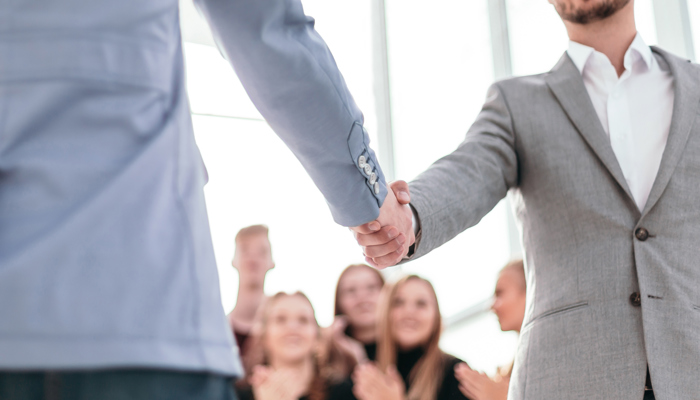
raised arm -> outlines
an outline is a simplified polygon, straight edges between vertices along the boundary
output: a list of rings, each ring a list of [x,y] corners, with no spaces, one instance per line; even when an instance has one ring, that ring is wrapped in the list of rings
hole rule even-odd
[[[480,113],[461,144],[454,152],[436,162],[409,184],[410,200],[415,213],[418,234],[414,248],[405,260],[418,258],[447,242],[463,231],[477,224],[506,194],[509,188],[516,186],[518,181],[518,162],[512,122],[507,103],[498,84],[493,84],[488,92],[487,99]],[[365,248],[365,253],[373,257],[374,264],[380,267],[388,267],[399,261],[394,254],[384,255],[382,249],[387,247],[378,233],[370,233],[365,235],[357,234],[358,243]],[[383,221],[385,225],[405,226],[405,218],[395,221]],[[381,210],[397,206],[388,199]],[[395,185],[396,190],[405,189],[405,185]]]
[[[252,101],[277,134],[295,154],[325,197],[335,221],[343,226],[357,226],[376,219],[387,192],[385,179],[374,153],[369,146],[369,138],[363,127],[363,116],[352,97],[330,51],[323,40],[314,29],[314,20],[304,14],[301,2],[297,0],[195,0],[195,4],[208,20],[220,49],[233,67]]]

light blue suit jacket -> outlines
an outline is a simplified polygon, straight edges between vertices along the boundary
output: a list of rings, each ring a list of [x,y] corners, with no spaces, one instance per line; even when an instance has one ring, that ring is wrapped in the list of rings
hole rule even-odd
[[[0,0],[0,368],[28,369],[138,367],[209,371],[231,375],[241,373],[235,346],[224,318],[202,188],[207,178],[194,140],[185,86],[177,0],[46,0],[41,2]],[[348,226],[358,225],[376,218],[387,189],[357,108],[326,45],[313,28],[313,20],[304,14],[299,0],[198,0],[198,7],[208,17],[223,54],[228,58],[260,112],[300,160],[326,198],[336,222]],[[377,174],[377,186],[369,182],[372,174]]]

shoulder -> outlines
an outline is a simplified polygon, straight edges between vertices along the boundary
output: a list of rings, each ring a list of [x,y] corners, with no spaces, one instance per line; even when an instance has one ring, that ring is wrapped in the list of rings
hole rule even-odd
[[[526,76],[513,77],[497,81],[490,86],[487,95],[487,101],[492,100],[499,100],[508,105],[509,109],[525,107],[529,112],[531,104],[541,104],[545,98],[551,98],[551,91],[546,78],[551,72],[541,74]]]
[[[339,400],[356,400],[356,399],[353,393],[353,381],[349,378],[339,383],[329,385],[328,390],[328,399]]]
[[[496,81],[493,85],[504,91],[510,92],[514,90],[519,90],[525,88],[529,88],[546,87],[546,77],[552,72],[543,73],[532,75],[510,77]]]
[[[446,353],[444,353],[443,358],[443,362],[445,374],[446,376],[449,375],[454,376],[454,369],[458,364],[463,363],[464,363],[464,361],[456,357]]]
[[[254,395],[251,388],[250,387],[240,388],[236,387],[236,393],[238,400],[254,400]]]
[[[690,77],[694,77],[696,80],[700,80],[700,65],[686,58],[678,56],[663,49],[656,46],[651,46],[653,52],[657,55],[657,59],[662,58],[664,63],[676,65],[677,72],[684,71],[692,71]]]
[[[440,387],[437,400],[462,400],[467,399],[459,389],[459,382],[456,377],[454,369],[456,365],[465,362],[460,359],[451,355],[445,353],[443,361],[444,371],[443,381]]]

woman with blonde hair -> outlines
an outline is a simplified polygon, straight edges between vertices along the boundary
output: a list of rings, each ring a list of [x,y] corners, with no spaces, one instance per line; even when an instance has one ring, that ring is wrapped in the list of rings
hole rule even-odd
[[[509,263],[500,271],[494,294],[494,302],[491,308],[497,316],[502,331],[514,331],[519,333],[524,318],[526,299],[526,280],[524,270],[524,264],[522,260],[516,260]],[[472,370],[465,364],[458,365],[456,369],[456,375],[460,383],[460,390],[474,400],[506,400],[513,363],[511,362],[508,366],[500,369],[495,377],[491,378],[483,373]]]
[[[320,328],[315,317],[314,309],[307,297],[301,292],[290,294],[280,292],[268,299],[261,309],[254,331],[251,345],[260,349],[261,358],[252,369],[252,373],[248,380],[250,387],[236,389],[240,400],[324,400],[335,398],[333,394],[335,389],[322,374],[316,355],[320,341]]]
[[[453,368],[462,361],[445,353],[438,347],[442,326],[442,321],[434,288],[429,281],[414,275],[410,275],[401,279],[394,284],[386,285],[380,298],[378,323],[377,364],[368,363],[359,365],[353,374],[353,395],[360,400],[461,400],[467,398],[460,392]]]
[[[383,277],[376,269],[364,264],[353,264],[345,268],[338,279],[335,294],[335,319],[332,325],[324,333],[325,344],[324,351],[326,366],[331,376],[337,381],[342,381],[349,377],[356,365],[368,360],[373,361],[376,357],[377,323],[377,306],[380,294],[385,282]]]

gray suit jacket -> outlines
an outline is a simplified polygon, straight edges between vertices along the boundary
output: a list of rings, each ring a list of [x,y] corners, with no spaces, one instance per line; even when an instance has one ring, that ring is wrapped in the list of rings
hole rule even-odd
[[[642,400],[647,362],[658,400],[700,399],[700,210],[697,204],[700,193],[700,67],[654,47],[655,57],[673,73],[675,84],[675,104],[671,130],[658,174],[644,211],[637,208],[578,71],[566,53],[554,69],[546,74],[510,79],[493,85],[480,115],[457,150],[437,162],[410,184],[412,203],[420,220],[422,232],[413,258],[421,257],[475,224],[510,191],[522,231],[528,288],[527,307],[508,398],[540,400],[593,399]],[[631,301],[631,294],[640,293],[641,306]]]

